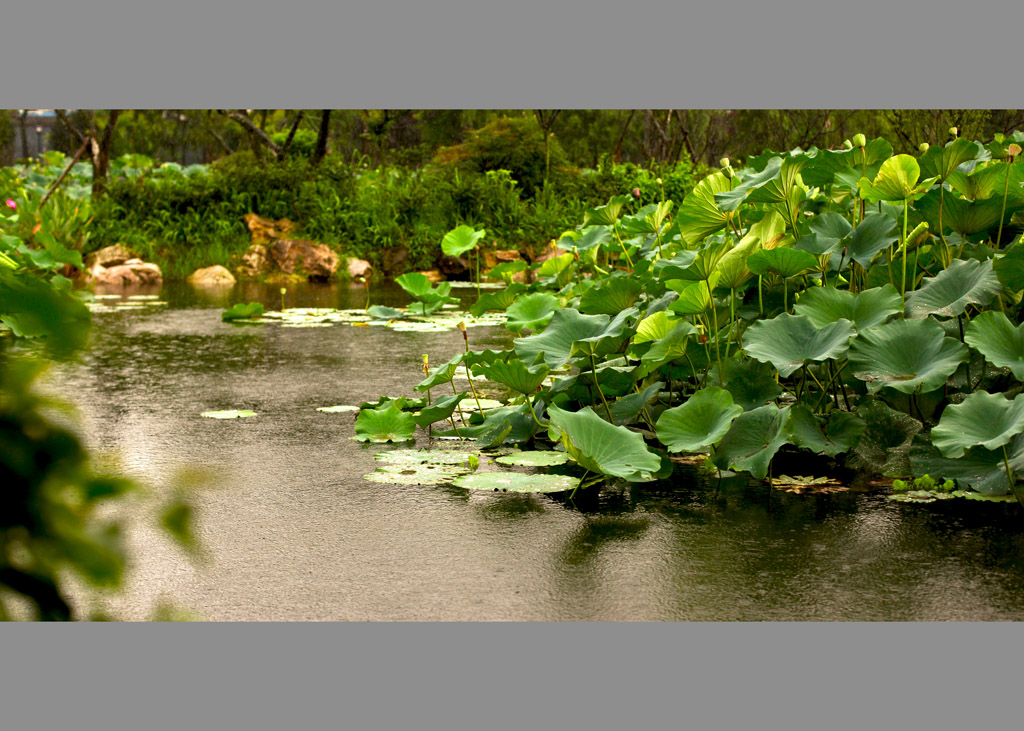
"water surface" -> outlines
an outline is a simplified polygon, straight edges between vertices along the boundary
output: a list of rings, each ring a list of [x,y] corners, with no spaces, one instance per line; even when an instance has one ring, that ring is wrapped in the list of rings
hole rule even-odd
[[[270,309],[280,307],[279,287],[247,285],[216,293],[195,291],[184,284],[168,284],[156,291],[167,305],[96,315],[91,343],[78,363],[55,367],[48,387],[79,406],[82,430],[91,448],[118,456],[123,469],[161,490],[180,468],[205,471],[208,486],[197,492],[198,532],[207,559],[195,564],[147,523],[135,522],[129,536],[133,569],[124,594],[107,605],[123,618],[146,619],[162,598],[211,620],[1024,620],[1024,541],[1017,507],[947,501],[929,505],[894,504],[878,494],[791,495],[739,480],[727,481],[717,490],[688,473],[660,483],[613,486],[577,495],[574,503],[560,497],[470,493],[455,488],[381,485],[363,480],[380,448],[352,441],[353,414],[321,414],[315,408],[407,394],[420,379],[421,353],[440,364],[462,349],[461,333],[400,333],[376,327],[283,328],[277,324],[243,326],[221,323],[220,312],[233,302],[262,300]],[[366,293],[359,285],[289,286],[289,307],[363,307]],[[503,328],[470,329],[472,348],[504,348],[511,342]],[[253,409],[258,417],[223,422],[200,417],[201,411]],[[374,288],[374,303],[398,306],[408,301],[398,288]],[[184,484],[200,484],[195,474],[183,477]]]

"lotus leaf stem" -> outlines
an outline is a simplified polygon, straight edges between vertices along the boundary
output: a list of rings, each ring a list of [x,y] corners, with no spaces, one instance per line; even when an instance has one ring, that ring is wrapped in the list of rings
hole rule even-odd
[[[593,352],[589,355],[592,368],[593,378],[594,382],[605,408],[609,423],[615,424],[607,401],[600,386],[597,375],[596,363]]]

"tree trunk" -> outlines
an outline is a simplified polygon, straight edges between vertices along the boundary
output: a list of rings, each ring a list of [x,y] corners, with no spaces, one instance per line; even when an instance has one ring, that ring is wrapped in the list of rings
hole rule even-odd
[[[121,110],[112,109],[100,143],[93,135],[93,171],[92,194],[94,198],[100,197],[106,188],[110,152],[113,138],[113,132]]]
[[[19,116],[22,151],[22,158],[26,160],[29,158],[29,153],[27,137],[27,110],[23,110]]]
[[[317,165],[323,158],[326,155],[328,142],[331,113],[331,109],[326,109],[322,111],[320,128],[312,161],[313,165]]]

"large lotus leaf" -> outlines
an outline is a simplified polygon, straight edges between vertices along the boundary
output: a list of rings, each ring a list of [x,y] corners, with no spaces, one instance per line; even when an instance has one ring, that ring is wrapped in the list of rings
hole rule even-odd
[[[687,269],[680,271],[680,279],[695,281],[707,281],[717,274],[717,268],[720,261],[732,249],[732,244],[727,241],[709,241],[699,252],[693,263]]]
[[[807,317],[786,313],[769,320],[758,320],[744,334],[744,349],[747,354],[759,361],[772,363],[782,377],[788,377],[808,360],[821,361],[841,357],[848,350],[850,341],[856,333],[850,320],[841,319],[819,328]]]
[[[733,401],[747,411],[760,407],[779,396],[783,391],[776,380],[774,371],[770,365],[753,359],[736,357],[725,363],[724,388],[731,394]],[[717,381],[717,365],[709,376],[709,380]]]
[[[673,317],[666,311],[660,311],[646,317],[638,323],[636,334],[633,339],[634,344],[656,341],[666,337],[680,320]]]
[[[679,279],[684,279],[684,273],[693,263],[697,256],[697,251],[693,250],[682,250],[669,259],[661,259],[653,263],[653,270],[658,278],[662,280]]]
[[[808,252],[790,248],[778,248],[761,250],[752,254],[747,258],[746,262],[751,272],[760,276],[771,273],[787,279],[798,275],[818,266],[818,261],[816,257]]]
[[[498,264],[487,271],[486,278],[494,280],[499,279],[505,282],[506,285],[510,285],[512,278],[515,274],[526,270],[529,266],[526,261],[520,259],[510,261],[505,261]]]
[[[795,244],[795,248],[807,251],[813,255],[838,254],[842,248],[848,244],[853,233],[854,228],[846,218],[838,213],[829,211],[820,214],[810,222],[809,228],[813,235],[802,238]]]
[[[670,199],[659,203],[653,203],[643,207],[635,215],[623,217],[621,221],[622,230],[629,235],[658,234],[674,204]]]
[[[782,204],[788,201],[790,206],[803,200],[806,192],[802,189],[802,181],[799,175],[800,170],[804,167],[808,159],[805,155],[790,155],[783,160],[778,176],[770,179],[762,185],[753,188],[747,197],[748,202],[775,204]]]
[[[928,392],[942,386],[946,380],[968,356],[968,349],[961,343],[945,336],[942,326],[933,319],[899,320],[861,332],[852,344],[849,354],[849,362],[855,377],[866,382],[869,393],[874,393],[884,387],[890,387],[905,393]]]
[[[964,138],[959,137],[944,146],[932,145],[918,160],[922,175],[936,177],[943,181],[963,164],[977,159],[982,151],[981,144],[969,141]]]
[[[699,331],[697,327],[684,320],[676,323],[673,329],[662,339],[654,343],[648,351],[641,358],[642,363],[655,368],[664,363],[686,355],[688,338]]]
[[[430,405],[423,407],[418,414],[413,415],[417,426],[425,428],[429,425],[449,418],[467,395],[466,393],[459,393],[436,400]]]
[[[479,448],[491,448],[506,442],[520,443],[531,439],[538,429],[526,404],[520,405],[488,408],[484,420],[475,423],[460,426],[456,429],[435,432],[436,436],[451,437],[460,437],[464,439],[477,439]],[[471,400],[467,404],[475,406]]]
[[[399,284],[408,294],[416,299],[422,299],[433,294],[433,285],[429,278],[423,274],[418,272],[411,272],[396,278],[395,282]]]
[[[819,454],[825,454],[831,457],[848,451],[858,443],[866,428],[865,422],[854,414],[837,410],[832,411],[827,422],[823,425],[823,420],[813,414],[806,405],[792,406],[789,429],[793,443]]]
[[[264,313],[264,306],[260,303],[237,303],[227,310],[221,315],[223,321],[228,321],[258,317]]]
[[[963,456],[966,449],[977,446],[994,450],[1006,444],[1015,436],[1024,431],[1024,393],[1009,401],[1002,395],[978,391],[970,395],[961,403],[948,405],[943,411],[939,422],[931,431],[932,442],[945,457],[956,458]]]
[[[517,333],[525,329],[537,329],[549,323],[555,311],[561,304],[558,298],[546,292],[539,292],[520,296],[507,310],[508,318],[505,326],[511,331]]]
[[[732,190],[716,194],[714,199],[719,208],[724,211],[735,211],[752,191],[764,186],[779,176],[783,163],[781,156],[769,159],[763,170],[745,179]]]
[[[536,392],[550,372],[548,365],[540,364],[529,368],[518,359],[503,360],[499,360],[489,364],[480,365],[477,369],[490,379],[506,385],[514,391],[531,396]]]
[[[780,409],[772,403],[737,416],[725,436],[714,450],[711,461],[719,468],[750,472],[758,480],[765,479],[770,461],[778,449],[789,442],[789,437],[786,427],[790,413],[790,407]]]
[[[584,215],[584,226],[599,225],[614,225],[618,220],[624,205],[633,199],[629,196],[613,196],[605,206],[587,210]]]
[[[457,257],[475,248],[480,240],[485,236],[486,230],[480,230],[478,231],[467,225],[461,225],[456,228],[448,232],[444,237],[441,244],[442,251],[448,256]]]
[[[629,308],[621,312],[614,318],[598,333],[588,337],[575,339],[572,344],[570,352],[571,356],[583,355],[587,356],[596,355],[605,355],[617,351],[621,346],[634,332],[627,330],[627,321],[639,314],[637,308]]]
[[[633,306],[642,290],[642,283],[635,279],[618,277],[609,279],[589,289],[582,295],[579,306],[580,311],[589,314],[601,314],[614,315]]]
[[[906,295],[906,315],[912,318],[922,318],[932,315],[951,317],[962,315],[968,304],[987,305],[998,295],[1002,287],[994,271],[992,261],[958,260],[953,261],[950,266],[934,277],[926,278],[919,289]]]
[[[898,227],[896,221],[888,216],[880,214],[872,214],[866,216],[862,222],[857,226],[847,247],[847,258],[866,269],[870,266],[872,260],[883,250],[899,239]]]
[[[905,475],[912,472],[908,458],[913,439],[922,429],[921,422],[900,411],[896,411],[880,401],[872,401],[865,406],[859,407],[856,413],[865,422],[866,427],[859,441],[847,459],[846,465],[852,469],[891,476]]]
[[[694,452],[715,444],[728,432],[734,420],[744,411],[742,407],[733,403],[732,395],[723,388],[709,386],[693,395],[683,405],[663,411],[656,424],[656,432],[659,440],[672,452]]]
[[[613,425],[597,416],[588,406],[574,413],[551,406],[548,410],[551,425],[561,434],[561,440],[570,456],[587,470],[635,482],[653,480],[662,466],[660,457],[648,449],[641,435],[624,427]]]
[[[554,314],[547,328],[543,332],[515,340],[514,349],[519,358],[526,363],[533,364],[540,355],[550,368],[559,368],[569,362],[573,342],[581,338],[600,336],[608,326],[610,319],[607,315],[584,315],[573,309],[558,309]]]
[[[957,198],[952,195],[940,196],[939,191],[931,191],[915,205],[915,209],[935,231],[939,230],[939,212],[941,204],[943,229],[949,229],[966,237],[985,232],[998,225],[1000,218],[1003,214],[1003,204],[1002,197],[975,201]],[[1020,203],[1011,200],[1006,207],[1006,214],[1010,215],[1021,207]]]
[[[372,318],[386,320],[399,319],[403,319],[409,316],[408,311],[380,305],[373,305],[367,309],[366,313]]]
[[[724,211],[716,204],[715,195],[732,189],[732,181],[722,173],[715,173],[703,179],[684,199],[677,212],[675,220],[679,227],[681,235],[686,243],[692,245],[727,226],[732,214]]]
[[[856,191],[858,178],[866,176],[871,179],[876,175],[882,163],[893,155],[892,145],[881,137],[867,142],[864,148],[857,148],[841,151],[819,150],[817,155],[808,161],[801,173],[806,184],[819,187],[834,184]]]
[[[662,381],[658,381],[638,392],[623,396],[610,403],[609,408],[612,418],[612,423],[619,426],[625,426],[635,422],[644,408],[657,397],[661,389],[665,385]]]
[[[711,296],[708,285],[712,291],[717,283],[717,273],[706,283],[701,281],[687,282],[683,280],[670,280],[667,284],[679,283],[678,297],[668,308],[673,312],[684,315],[701,314],[709,310],[711,303]]]
[[[980,352],[991,363],[996,366],[1009,368],[1018,380],[1024,381],[1024,324],[1015,327],[1003,312],[987,311],[974,318],[963,334],[965,342]]]
[[[431,370],[427,378],[420,382],[415,388],[417,391],[424,392],[439,385],[447,383],[453,380],[458,366],[463,360],[464,354],[456,354],[450,361]]]
[[[394,442],[411,440],[415,432],[416,423],[412,414],[403,411],[392,404],[382,409],[362,410],[356,420],[355,426],[356,440],[370,442]]]
[[[884,161],[873,181],[863,178],[858,183],[861,197],[874,202],[880,201],[897,202],[912,200],[926,192],[936,180],[931,178],[919,182],[921,170],[917,160],[909,155],[901,154]]]
[[[510,472],[483,472],[459,476],[452,482],[455,486],[472,490],[498,492],[531,493],[552,493],[573,490],[579,486],[579,479],[570,476],[538,473],[529,474],[508,471]]]
[[[1004,254],[995,259],[993,265],[994,270],[1001,283],[1009,289],[1015,292],[1024,291],[1024,245],[1017,243]]]
[[[944,457],[936,447],[928,444],[916,445],[910,452],[910,472],[920,475],[926,474],[938,479],[951,479],[984,495],[1006,495],[1012,490],[1006,474],[1002,449],[990,450],[981,447],[975,447],[966,451],[963,457],[954,460]],[[1012,439],[1006,449],[1011,470],[1016,474],[1024,473],[1024,435],[1018,435]]]
[[[741,288],[752,275],[747,263],[748,258],[761,248],[761,241],[757,235],[748,234],[735,246],[726,252],[718,262],[715,268],[715,272],[718,276],[718,284],[723,287],[735,290]]]
[[[483,293],[469,310],[474,317],[479,317],[488,311],[503,311],[513,304],[518,296],[527,290],[526,285],[519,283],[512,283],[504,290]]]
[[[881,324],[892,315],[901,312],[904,305],[899,294],[890,283],[881,287],[864,290],[857,294],[830,286],[813,287],[802,293],[798,302],[793,308],[795,313],[809,318],[817,328],[842,319],[850,320],[858,331],[865,330]]]
[[[995,198],[1002,200],[1004,188],[1011,201],[1023,195],[1021,185],[1024,180],[1024,166],[1017,164],[1009,166],[1003,162],[995,162],[975,169],[970,175],[959,170],[951,174],[948,178],[949,185],[966,200],[978,202]]]
[[[537,277],[542,278],[554,277],[560,279],[567,273],[571,273],[574,257],[572,253],[568,253],[552,257],[543,261],[537,270]]]

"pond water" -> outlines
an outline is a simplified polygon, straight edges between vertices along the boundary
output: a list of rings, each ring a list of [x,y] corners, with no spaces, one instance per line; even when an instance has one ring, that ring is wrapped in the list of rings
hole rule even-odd
[[[147,619],[158,600],[167,599],[207,620],[1024,620],[1024,517],[1014,505],[946,501],[927,505],[896,504],[872,492],[805,495],[782,493],[738,478],[716,487],[686,472],[656,484],[618,484],[577,494],[574,502],[562,497],[475,493],[449,487],[391,486],[364,481],[381,446],[352,441],[353,413],[318,413],[317,407],[375,401],[379,395],[411,395],[421,377],[421,353],[441,364],[463,348],[460,332],[421,333],[345,325],[317,328],[225,324],[219,314],[234,301],[263,301],[269,310],[281,307],[278,286],[250,285],[212,294],[171,282],[155,292],[165,304],[96,314],[91,342],[80,361],[52,369],[47,388],[79,407],[79,424],[90,447],[117,456],[121,468],[160,490],[182,468],[179,484],[205,485],[195,492],[204,560],[194,563],[146,522],[133,521],[129,536],[133,567],[124,592],[106,605],[126,619]],[[363,308],[366,292],[359,285],[289,286],[288,307]],[[506,348],[511,338],[503,328],[470,329],[472,348]],[[398,287],[374,287],[373,303],[400,306],[408,300]],[[203,410],[252,409],[258,417],[225,421],[200,417]]]

